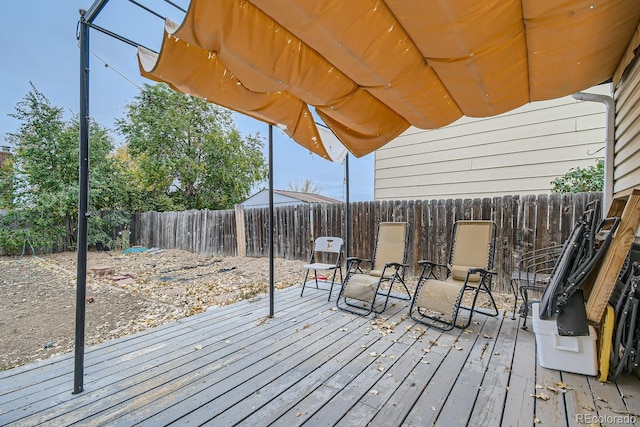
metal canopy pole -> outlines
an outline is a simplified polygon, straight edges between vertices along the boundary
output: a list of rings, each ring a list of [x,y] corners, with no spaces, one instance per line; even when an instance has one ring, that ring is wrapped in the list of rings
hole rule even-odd
[[[79,183],[77,257],[76,320],[75,329],[75,339],[74,380],[73,395],[83,392],[84,360],[85,332],[85,313],[87,258],[87,234],[89,178],[89,45],[89,27],[91,23],[105,6],[108,0],[96,0],[88,11],[80,10],[79,40],[80,50],[80,106],[79,110],[80,120],[79,151]]]
[[[346,221],[345,230],[345,259],[350,256],[350,234],[351,229],[350,212],[350,196],[349,192],[350,188],[349,177],[349,154],[347,153],[345,157],[345,188],[345,196],[346,201],[345,206],[345,223]]]
[[[89,163],[88,136],[89,56],[89,28],[85,20],[84,11],[80,11],[81,16],[80,23],[80,127],[79,154],[79,185],[77,253],[77,270],[75,344],[74,387],[73,395],[83,391],[85,328],[86,273],[87,269],[87,218],[88,196],[88,171]]]
[[[268,144],[269,156],[269,215],[269,300],[269,317],[274,318],[274,239],[274,223],[273,216],[274,218],[273,205],[273,126],[269,123],[269,140]]]

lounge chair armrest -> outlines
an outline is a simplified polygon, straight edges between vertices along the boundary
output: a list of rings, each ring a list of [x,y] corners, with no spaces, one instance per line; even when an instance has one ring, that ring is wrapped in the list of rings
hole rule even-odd
[[[389,262],[385,263],[385,268],[390,267],[394,267],[398,268],[402,267],[407,268],[409,267],[409,264],[406,264],[394,262]]]
[[[472,287],[480,287],[491,291],[492,276],[497,275],[497,270],[492,269],[492,270],[480,267],[473,267],[468,269],[467,276],[465,280],[465,285]],[[479,282],[473,284],[469,283],[469,277],[475,274],[479,274],[480,278]]]
[[[395,278],[400,278],[403,280],[405,269],[410,265],[396,262],[385,262],[382,272],[380,274],[382,278],[389,277],[389,270],[394,277]]]
[[[450,269],[449,265],[445,264],[438,263],[427,260],[419,260],[418,263],[422,268],[422,272],[421,272],[419,280],[426,279],[439,279],[441,278],[433,271],[437,269],[439,273],[443,271],[438,269],[446,268],[445,278],[449,276],[451,270]]]
[[[468,273],[469,275],[478,273],[482,275],[489,275],[489,274],[493,275],[497,275],[497,270],[490,270],[483,268],[479,267],[475,267],[473,268],[469,268]]]
[[[444,267],[448,268],[450,267],[446,264],[437,263],[432,261],[426,260],[419,260],[418,263],[420,266],[429,265],[433,267]]]
[[[361,264],[364,263],[368,263],[372,265],[373,265],[373,261],[371,259],[367,259],[356,257],[347,257],[346,259],[347,271],[349,273],[362,272],[362,269]]]
[[[356,257],[347,257],[346,260],[348,263],[351,262],[357,262],[358,264],[363,262],[367,262],[372,263],[372,261],[371,259],[367,259]]]

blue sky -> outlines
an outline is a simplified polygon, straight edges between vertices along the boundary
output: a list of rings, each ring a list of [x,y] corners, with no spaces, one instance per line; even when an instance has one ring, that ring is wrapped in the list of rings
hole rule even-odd
[[[6,134],[17,129],[20,122],[8,116],[30,90],[29,81],[55,105],[64,108],[69,117],[79,111],[79,52],[76,36],[76,28],[81,8],[88,9],[94,1],[68,0],[21,0],[0,2],[0,16],[4,17],[0,32],[0,49],[3,65],[0,69],[0,145],[8,145],[5,141]],[[135,48],[91,29],[90,34],[90,115],[106,128],[113,128],[115,119],[124,117],[124,105],[133,101],[143,83],[152,83],[139,76]],[[310,153],[274,127],[274,188],[285,190],[290,183],[310,179],[321,187],[321,194],[344,201],[344,164],[332,163]],[[152,49],[158,51],[161,43],[163,21],[125,0],[111,0],[94,23]],[[360,158],[350,157],[350,201],[373,200],[373,154]],[[268,125],[237,113],[236,125],[244,135],[259,132],[267,147]],[[161,0],[140,0],[144,4],[179,23],[184,14]],[[185,8],[189,0],[173,0]],[[114,138],[119,142],[122,137],[114,133]]]

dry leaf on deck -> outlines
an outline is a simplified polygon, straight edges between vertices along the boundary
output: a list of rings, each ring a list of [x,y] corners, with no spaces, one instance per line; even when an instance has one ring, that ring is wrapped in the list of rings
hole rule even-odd
[[[531,394],[532,397],[545,401],[549,400],[550,398],[549,396],[542,392],[538,394]]]

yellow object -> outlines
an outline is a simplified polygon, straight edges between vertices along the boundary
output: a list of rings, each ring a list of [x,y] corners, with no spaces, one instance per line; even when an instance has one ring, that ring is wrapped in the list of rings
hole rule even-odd
[[[608,377],[610,357],[612,345],[612,341],[615,318],[614,308],[608,304],[599,330],[598,342],[599,362],[599,381],[606,382]]]
[[[294,140],[322,157],[329,157],[320,140],[309,106],[313,108],[354,156],[364,156],[395,138],[411,125],[425,129],[442,127],[463,116],[486,117],[503,113],[527,103],[565,96],[601,83],[621,73],[639,42],[640,0],[433,0],[426,3],[421,0],[192,0],[182,25],[167,22],[160,54],[139,49],[139,60],[143,76],[168,83],[174,88],[283,128]]]

